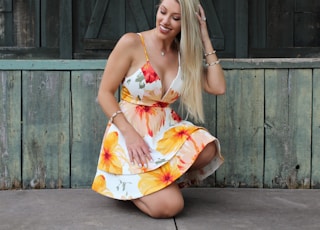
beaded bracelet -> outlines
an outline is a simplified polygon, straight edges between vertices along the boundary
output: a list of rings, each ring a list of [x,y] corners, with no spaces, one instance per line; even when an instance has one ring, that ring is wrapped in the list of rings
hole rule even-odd
[[[219,58],[217,61],[209,63],[206,63],[206,67],[213,66],[220,63],[220,62]]]
[[[110,118],[110,122],[113,123],[114,118],[119,114],[123,112],[120,110],[117,111],[113,114],[112,115]]]
[[[213,51],[208,53],[204,53],[204,56],[207,57],[207,56],[215,54],[216,52],[214,49]]]

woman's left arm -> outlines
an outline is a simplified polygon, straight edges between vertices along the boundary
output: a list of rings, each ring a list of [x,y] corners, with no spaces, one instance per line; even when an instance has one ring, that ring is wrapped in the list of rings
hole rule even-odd
[[[215,50],[212,44],[209,36],[207,27],[205,14],[203,9],[200,4],[199,9],[198,18],[199,20],[202,40],[205,54],[204,55],[206,66],[204,72],[204,90],[211,94],[220,95],[225,93],[226,89],[226,84],[223,70],[220,64],[220,60],[218,58]]]

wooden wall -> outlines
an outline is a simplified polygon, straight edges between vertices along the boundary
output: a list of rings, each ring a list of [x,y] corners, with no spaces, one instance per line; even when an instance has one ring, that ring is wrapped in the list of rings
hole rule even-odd
[[[227,93],[222,96],[205,95],[206,122],[204,126],[220,139],[225,162],[214,176],[207,179],[202,186],[219,187],[275,188],[320,188],[320,141],[320,59],[225,59],[221,62],[224,68],[227,82]],[[94,176],[102,137],[107,120],[95,100],[101,75],[105,64],[105,60],[41,60],[20,61],[16,60],[1,60],[0,65],[0,189],[63,188],[78,188],[89,187]]]
[[[27,0],[0,0],[0,59],[55,59],[59,58],[68,59],[106,59],[118,39],[126,32],[138,32],[153,28],[155,24],[156,6],[160,0]],[[320,1],[314,0],[200,0],[206,11],[209,33],[215,47],[219,52],[219,56],[224,58],[273,57],[293,57],[297,58],[308,57],[320,57]]]

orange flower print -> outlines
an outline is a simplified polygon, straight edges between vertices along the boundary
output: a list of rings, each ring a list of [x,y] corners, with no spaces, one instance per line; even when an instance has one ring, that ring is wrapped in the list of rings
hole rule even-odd
[[[140,180],[138,184],[138,187],[141,193],[145,195],[145,194],[149,194],[155,191],[157,191],[169,185],[175,181],[175,180],[181,176],[181,174],[177,168],[176,166],[170,165],[170,163],[166,163],[166,164],[160,167],[159,169],[145,173],[140,175]]]
[[[103,143],[103,147],[101,151],[99,160],[98,164],[98,168],[103,171],[115,174],[121,174],[122,172],[122,165],[120,160],[119,159],[120,156],[124,154],[124,151],[118,143],[118,135],[120,135],[116,132],[111,132],[104,138]]]
[[[142,71],[144,75],[146,82],[147,83],[153,83],[155,81],[160,80],[160,79],[157,74],[153,69],[149,62],[148,62],[142,67]]]
[[[178,122],[180,122],[182,120],[180,116],[173,110],[171,111],[171,115],[173,119],[174,120]]]
[[[106,196],[113,197],[113,194],[107,189],[105,177],[103,175],[100,175],[96,176],[93,182],[92,187],[93,190],[101,194]]]
[[[126,115],[127,119],[133,124],[134,124],[137,130],[139,130],[139,134],[142,136],[148,135],[152,137],[156,133],[157,133],[164,124],[165,120],[165,113],[162,112],[163,109],[159,107],[136,105],[134,111],[127,114]]]
[[[186,140],[188,140],[192,141],[191,138],[191,134],[198,129],[196,128],[198,127],[189,126],[191,127],[185,126],[179,126],[172,128],[165,132],[163,137],[157,144],[157,151],[161,152],[164,156],[171,152],[176,151],[183,145]]]

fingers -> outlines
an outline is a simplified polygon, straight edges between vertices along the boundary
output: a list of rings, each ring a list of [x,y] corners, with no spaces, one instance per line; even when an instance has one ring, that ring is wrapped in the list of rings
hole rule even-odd
[[[148,162],[152,162],[152,158],[150,152],[151,151],[147,148],[145,147],[143,148],[137,148],[129,150],[129,155],[131,163],[134,164],[139,165],[137,166],[141,168],[144,167],[148,167]]]
[[[200,23],[206,22],[207,19],[206,18],[205,13],[203,8],[199,3],[199,12],[196,12],[198,19]]]

